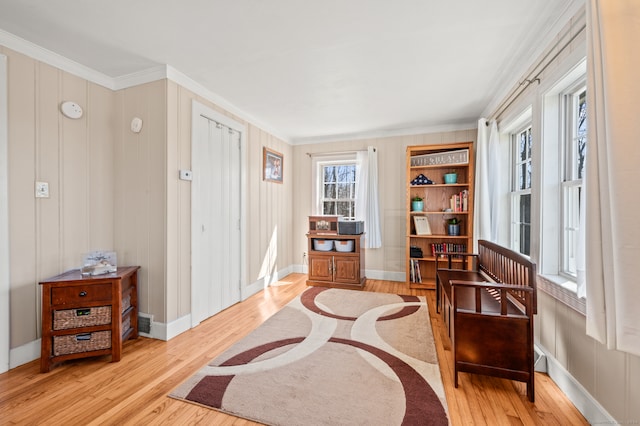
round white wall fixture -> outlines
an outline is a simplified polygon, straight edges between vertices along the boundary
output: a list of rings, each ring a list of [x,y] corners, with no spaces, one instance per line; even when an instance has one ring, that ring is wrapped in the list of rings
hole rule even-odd
[[[143,123],[142,119],[138,117],[134,117],[131,122],[131,131],[135,133],[139,133],[141,131],[143,124]]]
[[[78,119],[82,117],[83,111],[79,104],[71,101],[66,101],[61,104],[60,108],[63,115],[69,118],[74,119]]]

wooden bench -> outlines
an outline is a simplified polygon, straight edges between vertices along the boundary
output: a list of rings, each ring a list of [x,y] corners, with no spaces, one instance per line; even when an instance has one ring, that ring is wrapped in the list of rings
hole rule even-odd
[[[436,310],[442,312],[451,342],[454,355],[454,385],[458,388],[458,372],[465,372],[499,377],[527,383],[527,395],[530,401],[534,402],[534,371],[533,316],[536,312],[536,265],[524,256],[489,241],[479,240],[477,253],[437,253],[436,270]]]

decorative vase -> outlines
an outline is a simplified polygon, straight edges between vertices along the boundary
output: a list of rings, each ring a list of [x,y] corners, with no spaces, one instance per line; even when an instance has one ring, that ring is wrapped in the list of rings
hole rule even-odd
[[[457,173],[448,173],[444,175],[444,183],[447,184],[453,184],[457,183]]]
[[[424,206],[424,202],[422,201],[412,201],[412,211],[423,211]]]
[[[460,224],[448,224],[448,235],[453,236],[459,236],[460,234]]]

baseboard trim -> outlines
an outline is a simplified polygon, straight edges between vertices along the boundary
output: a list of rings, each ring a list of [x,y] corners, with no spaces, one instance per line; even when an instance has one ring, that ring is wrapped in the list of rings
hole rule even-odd
[[[543,347],[539,347],[545,355],[547,372],[550,377],[565,394],[590,424],[617,424],[616,420],[612,417],[566,369]]]
[[[40,358],[41,352],[41,339],[37,339],[15,348],[11,349],[9,355],[9,369],[12,369]]]

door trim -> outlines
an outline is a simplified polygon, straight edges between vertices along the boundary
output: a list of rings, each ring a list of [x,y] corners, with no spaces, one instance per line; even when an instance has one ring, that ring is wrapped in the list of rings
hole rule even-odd
[[[9,301],[10,291],[9,231],[8,206],[8,129],[7,66],[7,59],[6,55],[0,55],[0,373],[8,371],[10,360],[10,317],[9,313],[10,305]]]
[[[239,294],[240,300],[248,298],[247,289],[247,252],[246,247],[247,211],[246,213],[247,199],[247,157],[246,140],[247,138],[245,125],[230,118],[193,99],[192,104],[191,147],[193,153],[193,147],[196,141],[198,118],[203,117],[218,122],[236,131],[240,134],[240,242],[240,273]],[[191,277],[191,305],[194,306],[195,293],[193,290],[193,272]],[[193,222],[192,220],[191,241],[192,252],[193,254]],[[191,202],[191,215],[193,218],[193,201],[194,199],[192,191]],[[195,318],[192,311],[192,327],[198,325],[194,323]],[[191,254],[191,259],[190,263],[193,271],[193,257]]]

